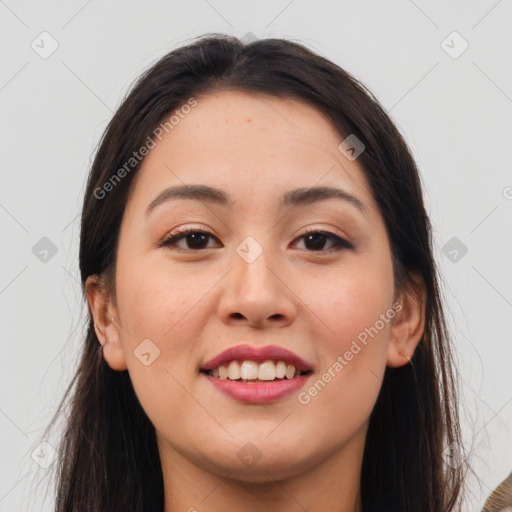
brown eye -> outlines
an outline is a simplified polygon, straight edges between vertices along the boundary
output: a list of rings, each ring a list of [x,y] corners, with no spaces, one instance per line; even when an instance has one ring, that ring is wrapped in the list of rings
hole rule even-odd
[[[355,246],[346,240],[332,233],[324,231],[313,230],[305,233],[298,238],[300,239],[304,239],[304,243],[307,249],[317,252],[325,252],[325,245],[330,241],[332,245],[329,249],[331,248],[335,250],[347,249],[351,249]]]
[[[208,238],[213,236],[212,234],[204,231],[200,231],[196,229],[187,229],[174,234],[162,241],[161,246],[170,247],[178,246],[178,242],[184,239],[189,247],[178,247],[185,250],[199,250],[208,248],[207,246]]]
[[[194,229],[185,229],[171,235],[160,244],[163,247],[167,247],[176,248],[184,250],[197,251],[207,248],[209,238],[216,238],[211,233]],[[315,252],[327,252],[328,248],[337,251],[343,249],[352,249],[355,247],[350,242],[332,233],[325,231],[312,230],[301,235],[298,239],[303,239],[307,250]],[[186,246],[179,246],[178,243],[185,239]],[[330,243],[331,247],[324,248]]]

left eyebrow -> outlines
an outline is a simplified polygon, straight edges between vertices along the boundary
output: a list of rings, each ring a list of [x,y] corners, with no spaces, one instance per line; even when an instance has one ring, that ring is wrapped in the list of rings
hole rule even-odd
[[[232,201],[229,195],[225,191],[205,185],[181,185],[168,188],[161,192],[146,208],[145,215],[148,216],[155,208],[163,203],[176,199],[189,199],[209,202],[225,206],[232,206]],[[361,201],[347,192],[337,188],[322,186],[321,187],[299,188],[286,192],[282,198],[282,205],[302,205],[311,204],[320,201],[332,199],[337,199],[345,201],[353,205],[363,212],[365,212],[365,207]]]
[[[283,204],[299,205],[306,204],[311,204],[319,201],[331,199],[339,199],[347,202],[353,205],[363,212],[365,212],[365,207],[361,201],[347,192],[338,188],[323,186],[318,187],[304,188],[299,188],[286,192],[283,196]]]

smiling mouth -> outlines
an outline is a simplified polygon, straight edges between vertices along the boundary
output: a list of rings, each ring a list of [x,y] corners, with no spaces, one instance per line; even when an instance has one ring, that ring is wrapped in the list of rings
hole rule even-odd
[[[224,364],[210,370],[201,370],[202,373],[214,378],[222,380],[228,380],[246,383],[261,383],[276,382],[286,380],[292,380],[311,373],[311,370],[303,371],[290,364],[283,361],[269,360],[258,363],[258,362],[247,360],[233,360],[228,364]]]

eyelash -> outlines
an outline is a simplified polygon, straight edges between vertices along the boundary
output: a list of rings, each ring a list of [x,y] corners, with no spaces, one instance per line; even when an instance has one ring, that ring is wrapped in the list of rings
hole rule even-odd
[[[328,237],[334,242],[335,246],[330,248],[336,252],[345,249],[354,249],[354,245],[346,240],[330,232],[316,229],[312,229],[301,234],[298,238],[302,238],[312,234],[320,234]],[[165,239],[160,243],[160,247],[169,247],[174,248],[179,241],[187,238],[188,235],[195,233],[199,233],[216,238],[209,232],[191,228],[186,228],[176,232]],[[182,250],[194,252],[198,252],[206,249],[182,249]],[[317,251],[313,250],[309,251],[315,253],[328,252],[322,249]]]

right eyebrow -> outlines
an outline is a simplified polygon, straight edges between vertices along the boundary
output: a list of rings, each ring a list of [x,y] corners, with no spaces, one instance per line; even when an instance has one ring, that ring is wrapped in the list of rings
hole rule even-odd
[[[146,209],[145,215],[147,216],[159,205],[173,199],[190,199],[211,202],[226,206],[231,205],[231,201],[227,193],[219,189],[204,185],[183,185],[167,188],[162,192],[150,203]]]

